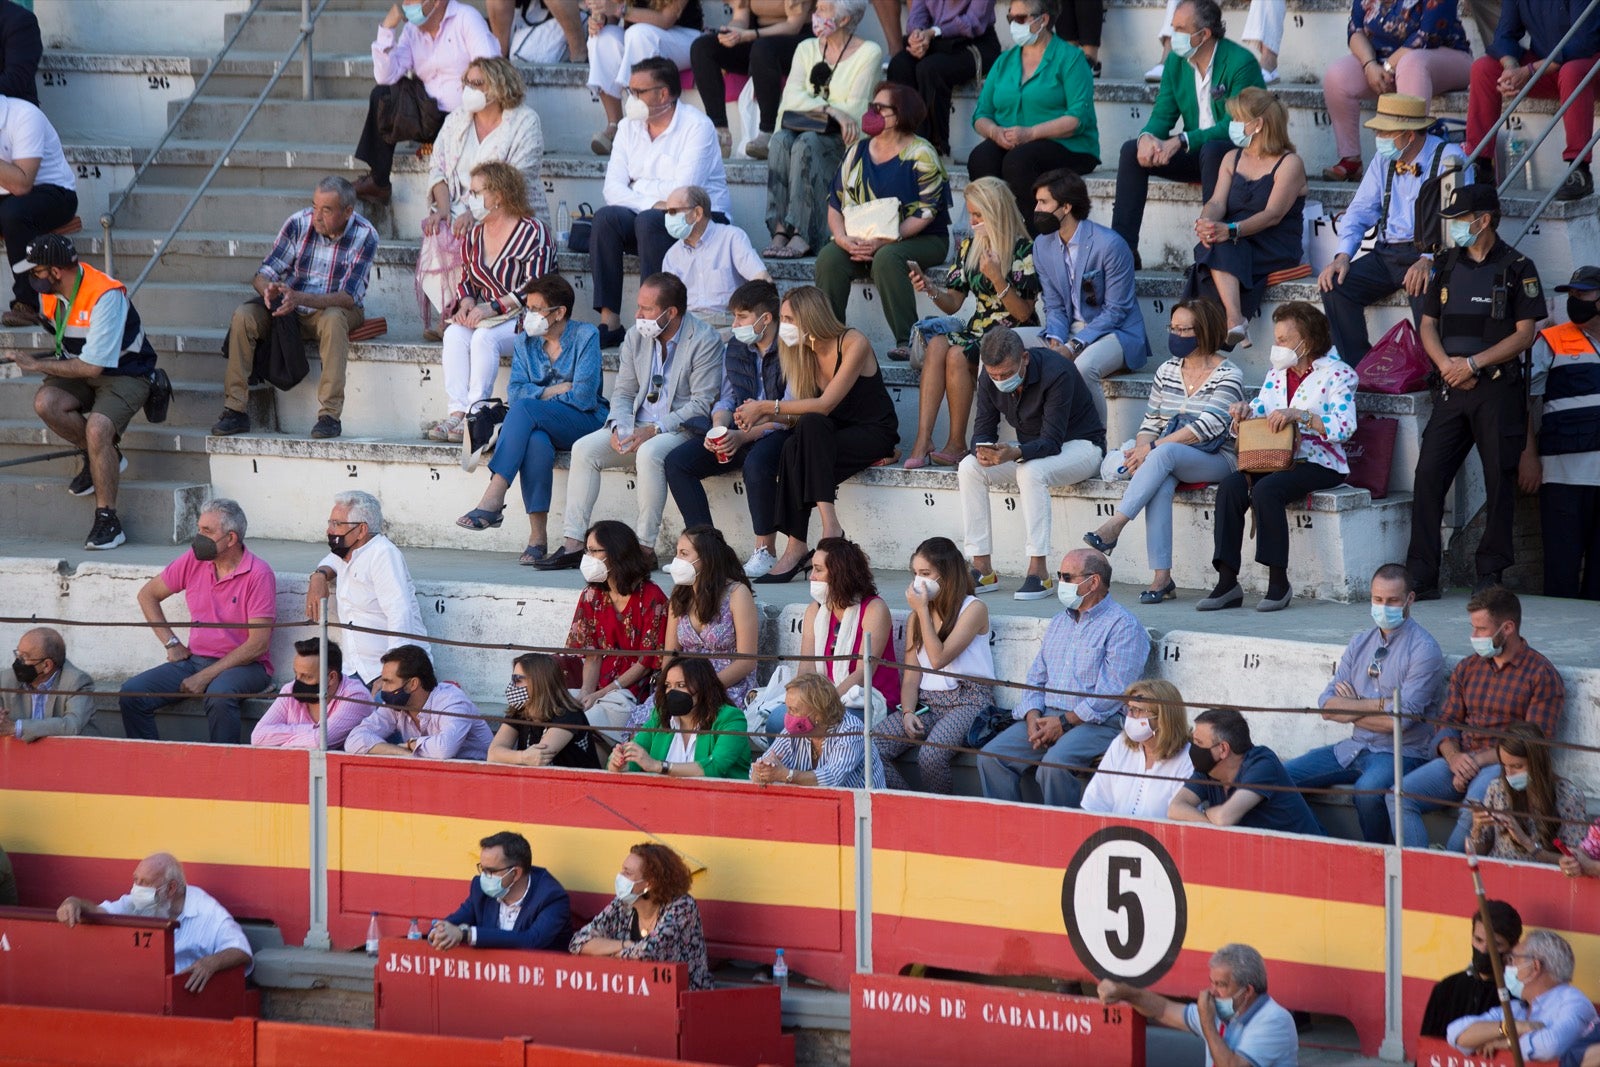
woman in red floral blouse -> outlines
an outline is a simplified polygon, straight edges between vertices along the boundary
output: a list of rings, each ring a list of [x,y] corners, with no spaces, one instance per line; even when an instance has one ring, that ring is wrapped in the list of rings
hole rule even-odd
[[[619,727],[625,723],[634,705],[649,692],[654,672],[660,665],[660,658],[605,654],[606,650],[630,651],[663,649],[669,600],[650,579],[650,565],[631,529],[621,522],[605,519],[591,526],[586,535],[586,551],[579,568],[588,584],[580,596],[566,642],[567,648],[602,650],[582,657],[582,679],[578,696],[594,726]]]

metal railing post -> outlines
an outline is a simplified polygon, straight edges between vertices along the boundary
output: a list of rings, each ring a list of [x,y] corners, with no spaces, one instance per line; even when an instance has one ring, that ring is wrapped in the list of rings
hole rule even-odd
[[[855,908],[856,972],[863,974],[873,973],[872,939],[872,813],[874,750],[871,738],[872,688],[872,633],[864,632],[862,636],[863,704],[863,788],[854,797],[855,819]]]
[[[1559,191],[1567,176],[1584,160],[1600,141],[1600,130],[1590,137],[1586,145],[1569,165],[1563,175],[1561,182],[1556,183],[1543,197],[1517,234],[1509,243],[1514,247],[1531,232],[1539,217]],[[1600,63],[1596,63],[1590,74],[1600,70]]]
[[[304,46],[302,54],[303,67],[302,76],[302,100],[309,101],[314,99],[313,72],[313,42],[314,24],[311,19],[310,10],[310,0],[301,0],[301,22],[300,29],[304,39]]]
[[[1397,686],[1391,700],[1394,771],[1393,799],[1395,815],[1393,822],[1394,847],[1385,850],[1385,1031],[1379,1050],[1380,1059],[1404,1062],[1403,963],[1402,917],[1403,913],[1403,855],[1404,836],[1401,804],[1404,763],[1402,739],[1404,731],[1401,715],[1401,693]]]
[[[328,598],[323,596],[319,608],[318,655],[319,746],[309,752],[308,803],[309,826],[309,920],[304,948],[325,951],[330,949],[328,875],[328,822],[327,763],[329,695],[327,689],[328,667]]]

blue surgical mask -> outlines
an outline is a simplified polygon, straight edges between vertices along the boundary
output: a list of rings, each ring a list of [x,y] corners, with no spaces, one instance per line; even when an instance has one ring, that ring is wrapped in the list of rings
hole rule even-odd
[[[1452,219],[1448,221],[1449,234],[1452,244],[1463,249],[1469,248],[1476,243],[1479,234],[1472,231],[1472,219]]]
[[[1174,32],[1171,39],[1171,51],[1181,58],[1188,58],[1194,51],[1194,47],[1191,34],[1184,32]]]
[[[1172,356],[1181,360],[1193,353],[1198,347],[1198,336],[1191,336],[1185,337],[1169,331],[1168,349]]]
[[[1504,968],[1504,984],[1508,993],[1514,998],[1523,1000],[1524,988],[1524,983],[1518,975],[1516,966],[1508,963]]]
[[[402,14],[411,25],[419,26],[425,22],[428,17],[424,14],[422,2],[412,4],[402,4]]]
[[[990,378],[994,386],[999,392],[1007,394],[1014,392],[1021,387],[1023,379],[1023,372],[1020,368],[1015,375],[1002,380]]]
[[[1477,655],[1484,658],[1491,658],[1496,655],[1499,650],[1495,637],[1493,635],[1485,637],[1474,636],[1470,638],[1471,646]]]
[[[480,873],[478,877],[480,889],[491,899],[499,900],[505,896],[509,888],[505,883],[505,879],[503,874]]]
[[[1371,608],[1371,615],[1375,624],[1380,628],[1386,631],[1395,630],[1404,620],[1406,610],[1402,607],[1389,605],[1373,604]]]
[[[666,212],[664,221],[667,232],[674,240],[681,240],[691,232],[692,226],[687,217],[686,211]]]
[[[1247,147],[1252,139],[1252,135],[1246,132],[1246,123],[1233,119],[1229,124],[1229,137],[1234,145],[1241,148]]]
[[[1077,610],[1083,602],[1085,596],[1081,590],[1082,583],[1075,584],[1063,582],[1059,582],[1057,586],[1058,599],[1066,610]]]
[[[1234,997],[1214,997],[1213,1002],[1218,1018],[1225,1022],[1231,1020],[1235,1016]]]
[[[747,345],[756,344],[760,335],[760,327],[754,323],[746,325],[734,325],[731,331],[733,338]],[[761,321],[757,318],[756,322]]]
[[[1511,789],[1517,792],[1522,792],[1526,790],[1528,786],[1530,778],[1530,774],[1525,771],[1512,774],[1504,774],[1503,777],[1507,786]]]
[[[1375,140],[1376,154],[1379,159],[1386,161],[1396,160],[1401,156],[1403,151],[1395,138],[1379,136]]]

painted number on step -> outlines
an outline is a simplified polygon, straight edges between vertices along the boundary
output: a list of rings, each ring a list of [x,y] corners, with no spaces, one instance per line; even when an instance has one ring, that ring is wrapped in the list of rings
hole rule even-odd
[[[1260,667],[1261,660],[1259,653],[1245,653],[1242,658],[1244,669],[1256,669]]]
[[[446,602],[443,598],[435,600],[434,609],[437,614],[443,614],[445,611]]]
[[[357,478],[358,476],[357,464],[346,464],[347,476],[350,478]]]
[[[872,287],[868,286],[863,288],[863,299],[869,302],[875,301],[876,297],[875,291]]]
[[[1152,302],[1153,309],[1157,315],[1165,313],[1166,309],[1165,308],[1164,301],[1157,299]]]
[[[78,178],[85,179],[101,179],[102,173],[98,165],[87,164],[80,164],[76,166],[76,174]]]
[[[427,366],[419,366],[420,376],[420,383],[432,382],[431,373],[431,368]]]
[[[1010,496],[1003,498],[1003,504],[1006,511],[1015,511],[1017,507],[1017,502],[1015,498]]]
[[[553,194],[555,191],[555,185],[552,179],[544,179],[543,183],[546,194]]]
[[[1064,924],[1080,962],[1098,978],[1112,978],[1139,986],[1152,985],[1172,967],[1183,944],[1187,923],[1187,903],[1183,884],[1173,860],[1159,840],[1142,830],[1120,826],[1106,828],[1090,836],[1074,855],[1063,877],[1061,902]]]
[[[1296,516],[1296,529],[1313,529],[1313,516],[1306,514],[1300,514]]]
[[[169,79],[163,75],[147,75],[147,82],[149,90],[162,90],[171,88]]]
[[[1134,105],[1130,107],[1130,119],[1137,121],[1142,120],[1143,116],[1141,106]]]
[[[1109,517],[1114,515],[1116,511],[1116,504],[1113,502],[1098,502],[1095,506],[1096,517]]]
[[[57,72],[47,72],[41,72],[41,79],[44,86],[65,86],[69,83],[66,74]]]
[[[732,490],[735,495],[744,495],[745,490],[742,481],[736,480],[732,485]]]
[[[152,943],[152,932],[147,930],[141,931],[133,931],[132,935],[134,947],[141,948],[148,948]]]
[[[628,479],[625,483],[626,490],[632,491],[636,488],[636,482],[632,479]]]
[[[924,500],[925,506],[930,507],[935,506],[935,496],[930,492],[924,492]]]
[[[1178,662],[1181,656],[1181,646],[1173,644],[1164,644],[1162,647],[1162,660],[1165,662]]]
[[[1538,236],[1541,232],[1540,223],[1534,222],[1530,227],[1528,231],[1528,236]]]
[[[439,482],[441,479],[440,471],[436,468],[429,467],[429,476],[431,481]]]
[[[518,601],[516,604],[517,611],[516,613],[518,617],[523,617],[525,612],[526,601]]]
[[[1325,128],[1331,126],[1331,118],[1329,114],[1326,110],[1318,110],[1313,113],[1313,122],[1316,127],[1321,128]]]
[[[251,460],[252,468],[252,473],[259,473],[259,469],[258,462],[255,458]]]
[[[1524,127],[1524,122],[1521,116],[1514,113],[1507,119],[1506,125],[1509,130],[1522,130]]]
[[[1295,14],[1292,19],[1293,25],[1297,28],[1304,28],[1305,23],[1303,14]]]

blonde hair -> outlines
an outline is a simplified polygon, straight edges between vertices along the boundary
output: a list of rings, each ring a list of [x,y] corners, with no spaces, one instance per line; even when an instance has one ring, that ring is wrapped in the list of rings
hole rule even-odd
[[[797,399],[813,399],[820,395],[816,359],[816,342],[837,340],[846,333],[846,327],[834,314],[826,295],[817,286],[802,286],[788,292],[783,299],[802,335],[800,343],[794,346],[779,343],[780,364],[786,381]]]
[[[1187,713],[1180,691],[1170,682],[1160,679],[1141,679],[1130,684],[1124,692],[1125,702],[1135,699],[1151,703],[1155,727],[1156,758],[1162,760],[1167,759],[1177,754],[1189,743],[1190,731]],[[1124,732],[1122,740],[1129,749],[1138,749],[1140,745],[1132,742]]]
[[[1019,240],[1026,234],[1025,224],[1016,205],[1016,199],[1010,188],[1002,178],[991,176],[977,179],[967,184],[964,195],[969,204],[977,208],[985,222],[982,228],[974,230],[963,265],[969,276],[979,272],[982,254],[988,250],[1009,274],[1014,253]]]
[[[527,199],[526,183],[520,171],[504,161],[489,161],[475,165],[470,172],[471,176],[482,178],[485,191],[494,193],[501,201],[502,209],[515,218],[525,218],[533,215]]]
[[[1248,87],[1227,101],[1227,109],[1233,119],[1246,123],[1259,118],[1263,123],[1261,134],[1260,149],[1265,155],[1278,156],[1297,151],[1294,143],[1289,139],[1287,110],[1276,95],[1262,88]]]
[[[785,692],[796,692],[801,702],[806,708],[817,732],[828,732],[845,718],[845,708],[833,683],[823,674],[812,671],[798,675],[786,685]]]
[[[485,94],[490,102],[498,104],[504,109],[511,109],[521,105],[525,97],[525,84],[520,74],[509,60],[495,56],[475,58],[468,66],[468,70],[477,67],[485,81]]]

